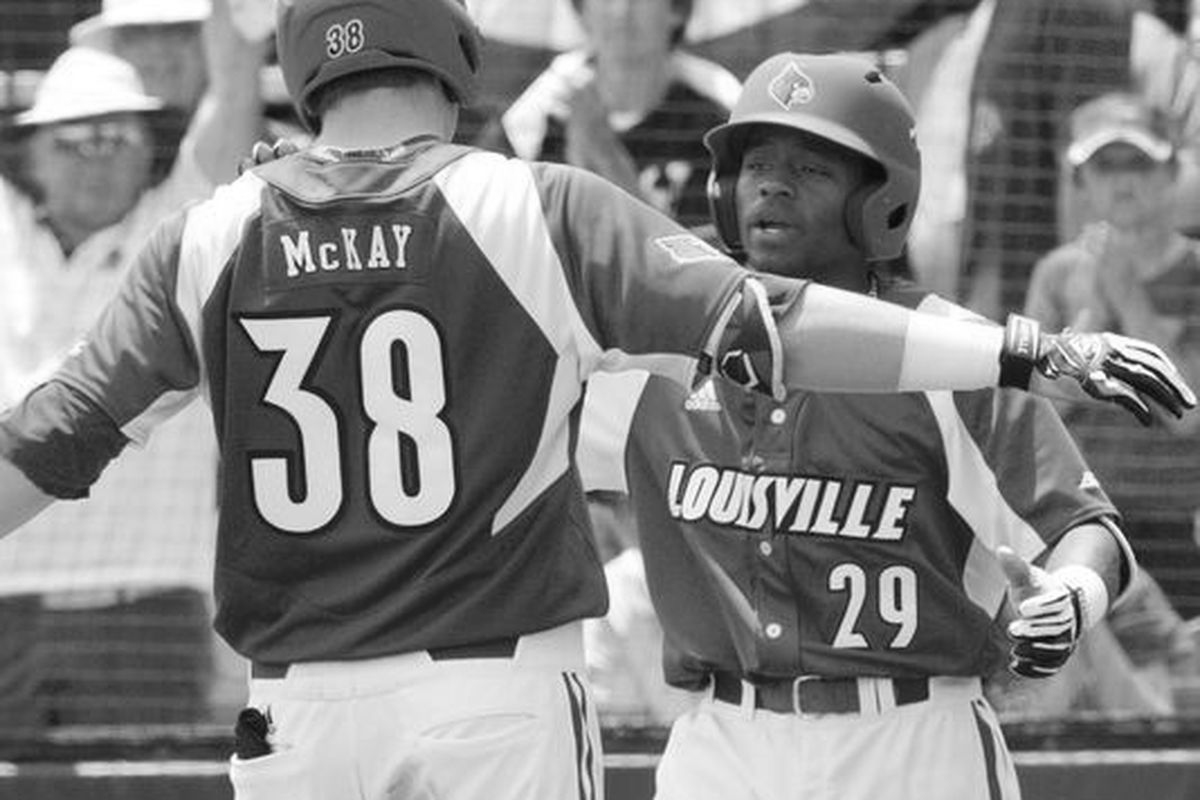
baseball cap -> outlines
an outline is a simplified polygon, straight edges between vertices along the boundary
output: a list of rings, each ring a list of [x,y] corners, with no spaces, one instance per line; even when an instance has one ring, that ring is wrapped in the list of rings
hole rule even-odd
[[[1169,131],[1166,115],[1148,105],[1135,95],[1124,93],[1109,93],[1083,103],[1072,113],[1070,125],[1071,131],[1071,143],[1065,156],[1072,166],[1080,166],[1094,156],[1097,151],[1111,143],[1124,143],[1136,147],[1154,161],[1162,163],[1170,159],[1176,151]]]
[[[211,0],[103,0],[101,12],[72,26],[69,34],[71,45],[96,44],[96,38],[107,33],[117,27],[135,25],[158,25],[202,22],[211,15]]]
[[[37,87],[32,107],[15,117],[14,123],[19,126],[31,126],[83,119],[117,113],[158,111],[164,107],[161,101],[146,94],[142,83],[134,67],[123,59],[105,52],[85,47],[71,47],[57,58]]]

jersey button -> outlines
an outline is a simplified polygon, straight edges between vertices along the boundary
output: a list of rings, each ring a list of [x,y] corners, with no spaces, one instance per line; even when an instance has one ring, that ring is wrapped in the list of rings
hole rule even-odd
[[[778,639],[782,634],[782,626],[777,623],[771,623],[766,626],[765,631],[768,638],[773,639]]]
[[[764,556],[770,556],[773,551],[773,547],[771,543],[764,541],[759,544],[759,549],[760,553]]]
[[[770,414],[770,422],[775,425],[781,425],[785,423],[787,419],[787,412],[782,408],[775,408]]]

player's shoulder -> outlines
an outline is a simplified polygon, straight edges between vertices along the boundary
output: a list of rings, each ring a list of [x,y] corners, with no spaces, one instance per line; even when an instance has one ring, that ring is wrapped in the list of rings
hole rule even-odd
[[[533,174],[539,185],[549,188],[560,188],[586,194],[598,193],[605,194],[618,190],[613,183],[591,171],[569,164],[545,161],[529,161],[525,163]]]
[[[975,312],[941,296],[918,283],[906,278],[897,276],[879,277],[877,290],[879,298],[900,306],[925,313],[955,319],[990,324],[989,320]]]
[[[201,234],[226,230],[231,227],[239,227],[250,216],[258,212],[261,208],[264,183],[260,177],[250,171],[230,183],[221,185],[206,199],[191,203],[182,210],[180,215],[186,219],[187,227],[195,233]]]
[[[624,226],[626,233],[636,230],[662,231],[661,235],[686,233],[686,229],[649,205],[638,200],[608,179],[592,172],[572,165],[553,162],[534,161],[526,163],[542,201],[547,218],[570,217],[577,221],[575,228],[579,233],[612,232]],[[695,236],[689,234],[687,239],[699,241]]]

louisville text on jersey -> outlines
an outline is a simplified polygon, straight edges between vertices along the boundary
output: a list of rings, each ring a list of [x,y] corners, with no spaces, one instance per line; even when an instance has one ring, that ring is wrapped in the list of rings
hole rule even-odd
[[[692,465],[676,461],[670,466],[667,503],[671,517],[689,522],[707,520],[717,525],[782,533],[803,533],[897,542],[905,536],[908,512],[917,494],[914,486],[859,481],[849,482],[830,478],[789,474],[752,473],[709,465]]]
[[[406,248],[413,231],[412,225],[392,223],[353,227],[339,227],[335,236],[322,238],[305,229],[279,235],[288,279],[318,272],[356,271],[407,268]]]

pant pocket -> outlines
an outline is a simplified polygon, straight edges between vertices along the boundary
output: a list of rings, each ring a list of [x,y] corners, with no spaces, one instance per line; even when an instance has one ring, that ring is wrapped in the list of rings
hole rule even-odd
[[[299,748],[289,748],[258,757],[245,760],[236,756],[230,757],[230,776],[237,800],[318,800],[318,794],[314,788],[315,776],[312,772],[316,760]]]

